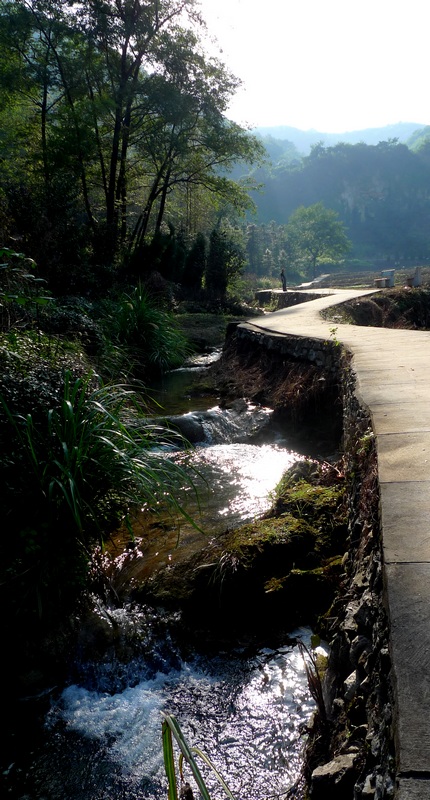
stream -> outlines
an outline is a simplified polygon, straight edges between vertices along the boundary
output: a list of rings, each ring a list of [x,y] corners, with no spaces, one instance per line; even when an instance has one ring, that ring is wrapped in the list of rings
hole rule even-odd
[[[17,800],[163,800],[168,794],[162,756],[161,723],[162,711],[175,715],[189,744],[198,747],[211,759],[237,800],[285,797],[299,776],[303,743],[300,731],[312,713],[313,706],[300,653],[290,639],[280,646],[267,642],[212,653],[192,651],[175,639],[175,614],[160,617],[154,611],[125,603],[122,608],[105,608],[95,602],[100,622],[117,630],[120,644],[100,658],[74,657],[67,686],[53,688],[35,741],[29,732],[29,754],[23,765],[11,763],[5,774],[8,796]],[[155,570],[183,557],[224,530],[255,518],[270,507],[270,496],[285,469],[309,453],[298,453],[290,447],[288,432],[273,422],[271,409],[259,409],[242,402],[227,411],[220,409],[215,398],[196,399],[189,387],[211,360],[201,359],[165,377],[155,394],[166,415],[185,416],[199,433],[193,457],[206,486],[199,531],[183,523],[181,529],[164,527],[155,540],[147,529],[144,511],[134,519],[136,545],[144,554],[147,571]],[[224,796],[211,771],[199,760],[199,765],[213,799]],[[309,646],[311,631],[305,628],[290,633]]]

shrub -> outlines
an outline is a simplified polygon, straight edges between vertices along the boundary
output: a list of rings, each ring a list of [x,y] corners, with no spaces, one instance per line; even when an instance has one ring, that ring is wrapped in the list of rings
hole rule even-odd
[[[126,348],[133,373],[138,375],[164,372],[181,364],[190,351],[188,343],[176,324],[172,315],[164,310],[145,290],[139,283],[134,290],[121,296],[118,302],[109,302],[104,305],[104,324],[111,339],[119,345]]]
[[[53,300],[46,288],[46,282],[36,276],[35,262],[30,258],[7,247],[1,247],[0,252],[0,329],[7,331],[14,325],[28,319],[30,310],[33,312]]]

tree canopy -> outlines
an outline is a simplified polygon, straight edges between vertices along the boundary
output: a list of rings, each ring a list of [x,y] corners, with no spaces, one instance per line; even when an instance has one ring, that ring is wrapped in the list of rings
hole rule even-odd
[[[263,149],[257,139],[225,117],[226,107],[239,82],[218,59],[204,55],[198,31],[205,29],[195,0],[92,0],[80,5],[71,0],[0,0],[0,80],[1,108],[0,169],[3,234],[19,235],[36,260],[51,274],[84,260],[113,265],[121,256],[141,262],[145,239],[157,233],[165,221],[190,231],[194,193],[199,193],[199,201],[215,208],[222,202],[242,211],[252,205],[246,187],[228,177],[229,170],[239,161],[251,162],[262,157]]]
[[[306,208],[302,205],[292,214],[286,228],[287,237],[298,261],[308,261],[312,271],[312,278],[316,277],[317,264],[323,258],[335,261],[343,257],[349,251],[351,244],[345,233],[343,223],[338,219],[338,215],[333,211],[324,207],[323,203],[318,203]]]

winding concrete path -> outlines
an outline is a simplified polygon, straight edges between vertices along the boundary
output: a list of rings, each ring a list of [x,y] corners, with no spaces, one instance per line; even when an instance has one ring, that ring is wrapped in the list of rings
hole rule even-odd
[[[395,800],[430,800],[430,332],[354,326],[325,321],[320,315],[321,310],[348,300],[375,293],[375,290],[327,290],[324,297],[250,320],[245,325],[262,331],[330,340],[334,326],[336,339],[346,346],[352,354],[352,367],[356,376],[356,393],[370,413],[376,439],[381,502],[380,506],[384,567],[397,711],[396,721],[398,782]],[[315,290],[319,296],[325,290]]]

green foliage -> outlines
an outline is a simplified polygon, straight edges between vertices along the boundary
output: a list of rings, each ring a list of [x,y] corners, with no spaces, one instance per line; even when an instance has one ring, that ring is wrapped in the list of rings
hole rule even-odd
[[[126,349],[132,370],[136,373],[146,375],[152,372],[162,372],[180,365],[190,351],[188,343],[175,321],[173,315],[166,312],[146,290],[140,282],[133,290],[119,297],[117,301],[104,303],[105,317],[102,321],[110,338]]]
[[[184,270],[182,279],[182,283],[184,287],[196,290],[200,289],[202,285],[203,277],[205,273],[207,254],[207,243],[206,238],[202,233],[198,233],[187,255],[184,266]]]
[[[4,246],[0,251],[0,330],[8,330],[14,325],[22,314],[22,309],[35,309],[52,302],[52,298],[44,286],[46,282],[35,275],[35,261],[22,254]]]
[[[234,800],[233,796],[225,782],[208,757],[198,747],[190,747],[183,734],[175,717],[164,713],[162,727],[163,754],[165,769],[168,780],[168,800],[177,800],[184,795],[184,790],[189,790],[185,797],[192,798],[191,787],[184,781],[183,768],[183,760],[188,763],[203,800],[211,800],[209,792],[196,761],[195,756],[199,756],[211,770],[228,798]],[[178,785],[175,766],[173,743],[174,738],[180,750],[179,765],[179,771],[181,791],[178,796]]]
[[[286,224],[279,224],[273,220],[268,224],[248,224],[240,226],[242,248],[246,254],[245,272],[254,281],[254,288],[271,288],[275,285],[279,285],[279,276],[282,268],[289,283],[297,283],[303,281],[304,271],[304,266],[298,262],[292,242],[288,237]]]
[[[48,405],[33,415],[31,406],[17,414],[0,395],[0,435],[3,457],[0,470],[2,488],[0,511],[9,533],[1,542],[2,583],[13,613],[54,615],[70,603],[84,584],[91,543],[97,538],[103,539],[112,524],[128,505],[150,503],[155,509],[162,499],[177,511],[185,514],[179,500],[181,486],[190,485],[189,472],[172,462],[162,450],[163,432],[145,421],[141,398],[124,386],[94,386],[94,376],[76,377],[67,371],[62,379],[61,394],[54,392]]]
[[[146,3],[87,2],[78,6],[72,3],[18,0],[0,3],[0,124],[0,172],[10,231],[23,237],[55,290],[69,291],[103,265],[117,265],[125,253],[141,258],[147,239],[160,232],[165,221],[193,231],[193,199],[207,191],[214,207],[220,201],[242,211],[252,206],[246,183],[233,181],[226,176],[237,161],[248,162],[261,158],[264,151],[259,141],[223,115],[239,82],[221,62],[204,54],[198,33],[201,21],[195,0],[168,0]]]
[[[321,259],[329,259],[334,260],[342,258],[349,251],[351,244],[344,231],[343,223],[338,219],[338,215],[333,210],[325,208],[321,202],[306,208],[301,205],[291,216],[286,231],[290,242],[298,260],[308,261],[311,267],[311,274],[315,279],[317,264]]]
[[[411,140],[411,149],[395,140],[383,141],[376,145],[339,143],[328,147],[319,144],[299,163],[281,166],[270,173],[264,172],[259,176],[265,185],[264,194],[253,193],[259,221],[268,225],[272,220],[283,225],[299,206],[309,207],[321,201],[326,208],[336,212],[347,230],[353,246],[355,257],[396,261],[418,258],[422,263],[430,257],[430,238],[427,232],[430,203],[429,185],[430,167],[428,132],[425,128],[418,141]]]
[[[221,300],[225,299],[228,287],[240,274],[243,270],[245,263],[245,256],[243,251],[230,232],[217,227],[212,230],[210,237],[209,252],[206,267],[205,280],[205,284],[208,294]]]

